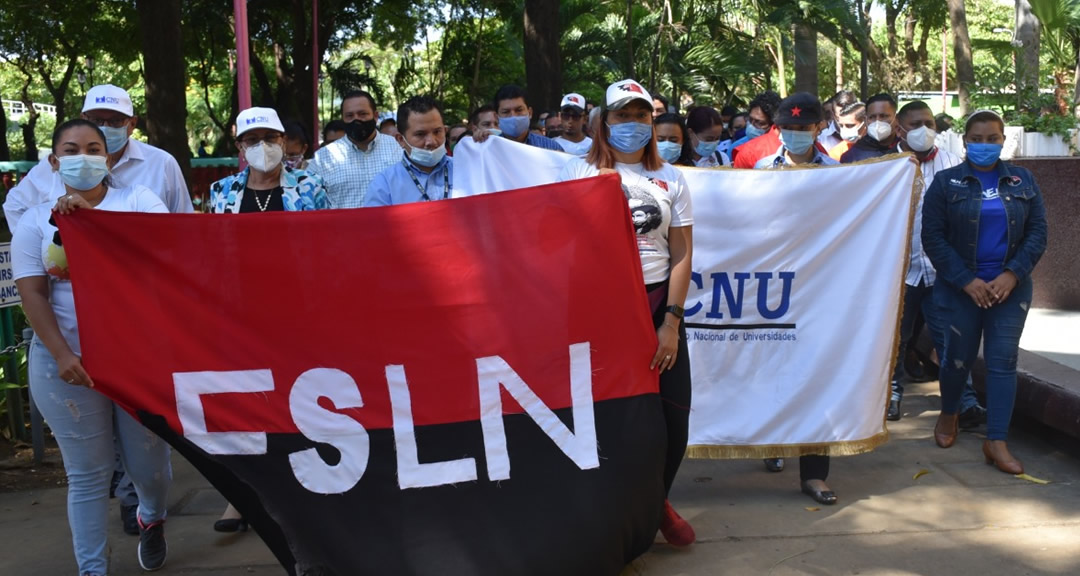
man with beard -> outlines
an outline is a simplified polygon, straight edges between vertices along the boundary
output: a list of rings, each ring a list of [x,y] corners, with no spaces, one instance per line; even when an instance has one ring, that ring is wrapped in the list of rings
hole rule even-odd
[[[400,160],[401,150],[394,137],[376,131],[377,110],[373,97],[365,91],[356,90],[348,93],[344,96],[341,106],[342,119],[346,127],[346,136],[318,150],[308,167],[308,171],[319,175],[323,180],[325,189],[333,208],[354,208],[361,207],[371,182],[376,175]]]

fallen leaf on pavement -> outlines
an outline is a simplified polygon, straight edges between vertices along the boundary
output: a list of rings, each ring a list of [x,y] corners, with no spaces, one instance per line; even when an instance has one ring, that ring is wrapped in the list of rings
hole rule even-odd
[[[1014,475],[1016,476],[1014,477],[1034,483],[1038,484],[1043,485],[1049,484],[1049,481],[1033,477],[1025,473],[1025,474]]]
[[[923,476],[932,473],[927,469],[921,469],[916,473],[914,474],[913,479],[914,480],[918,480],[919,478]]]

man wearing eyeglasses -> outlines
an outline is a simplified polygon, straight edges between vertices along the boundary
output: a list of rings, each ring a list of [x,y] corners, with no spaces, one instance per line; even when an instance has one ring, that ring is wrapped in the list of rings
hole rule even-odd
[[[592,139],[585,134],[583,129],[586,119],[585,105],[586,99],[579,94],[571,93],[564,96],[560,105],[561,135],[553,139],[568,153],[577,156],[584,157],[592,147]]]
[[[146,186],[160,197],[171,213],[192,213],[193,208],[188,189],[177,161],[165,151],[130,137],[136,125],[137,120],[130,97],[126,91],[116,86],[106,84],[93,87],[87,92],[81,117],[100,126],[105,136],[111,176],[116,187],[139,185]],[[14,233],[19,219],[26,210],[41,203],[53,202],[66,193],[58,173],[54,172],[46,157],[25,176],[9,193],[3,207],[9,229]]]

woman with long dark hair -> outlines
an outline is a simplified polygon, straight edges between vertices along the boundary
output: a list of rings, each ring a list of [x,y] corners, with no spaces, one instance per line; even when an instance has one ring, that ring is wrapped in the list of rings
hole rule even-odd
[[[572,158],[560,176],[560,181],[589,177],[604,173],[619,173],[630,205],[649,302],[652,308],[658,346],[650,360],[650,368],[660,370],[660,390],[668,433],[667,458],[664,471],[665,493],[669,492],[686,450],[691,392],[690,368],[683,317],[683,307],[690,283],[692,248],[692,204],[686,181],[680,172],[660,157],[654,133],[652,99],[640,84],[633,80],[623,80],[608,87],[604,106],[594,126],[595,136],[593,146],[586,158]],[[675,546],[689,546],[695,539],[693,528],[666,501],[660,528],[668,542]]]

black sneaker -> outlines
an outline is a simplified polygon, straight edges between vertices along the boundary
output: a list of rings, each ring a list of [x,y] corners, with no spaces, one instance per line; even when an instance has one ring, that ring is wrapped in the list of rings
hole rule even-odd
[[[121,505],[121,518],[123,530],[124,533],[130,535],[140,535],[140,530],[139,523],[137,519],[137,505],[129,506],[125,506]]]
[[[977,404],[959,414],[958,425],[959,429],[970,429],[975,428],[987,422],[987,412],[985,408]]]
[[[887,420],[892,421],[898,421],[901,419],[900,404],[900,400],[891,400],[888,407],[887,416]]]
[[[766,469],[770,472],[779,472],[783,471],[785,462],[783,458],[774,458],[772,459],[764,459],[764,464]]]
[[[146,571],[154,571],[160,569],[165,563],[167,552],[167,545],[164,534],[164,519],[146,526],[139,518],[138,523],[140,530],[138,550],[138,558],[140,566]]]

